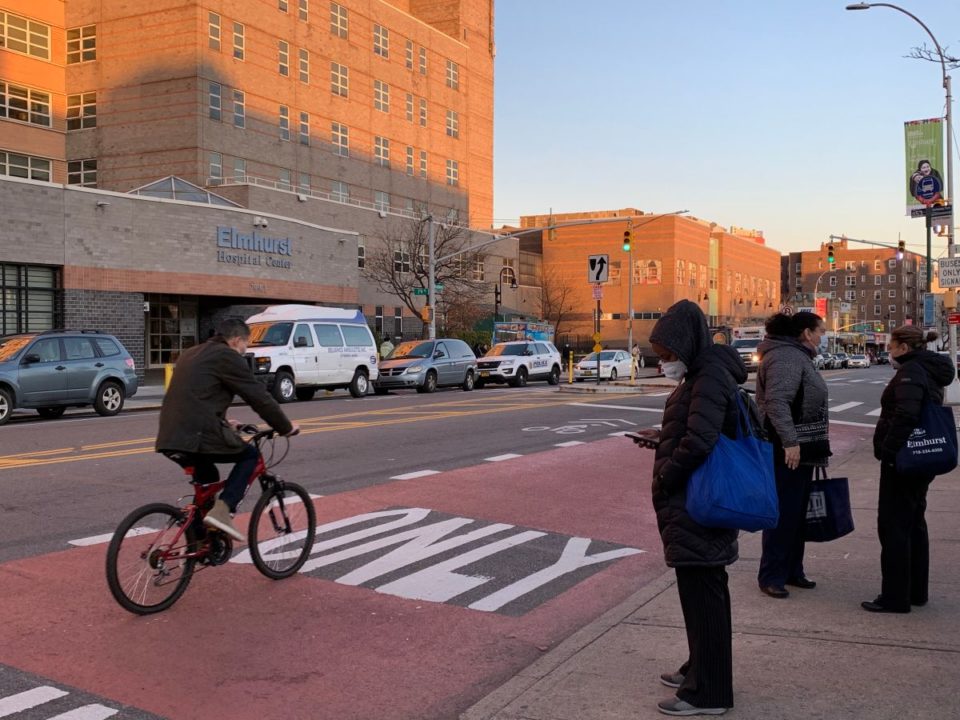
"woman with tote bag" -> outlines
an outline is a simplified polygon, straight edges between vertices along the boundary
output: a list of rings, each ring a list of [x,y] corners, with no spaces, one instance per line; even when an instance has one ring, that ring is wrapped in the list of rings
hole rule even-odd
[[[929,545],[925,514],[927,489],[936,474],[932,472],[898,470],[897,457],[919,424],[925,401],[942,406],[945,387],[956,379],[956,371],[949,358],[926,349],[926,344],[938,338],[936,331],[925,332],[917,326],[904,326],[894,330],[889,345],[891,363],[898,371],[882,392],[880,417],[873,438],[875,457],[881,462],[878,509],[878,533],[881,546],[882,593],[872,601],[864,601],[861,607],[870,612],[908,613],[913,606],[925,605],[928,599]]]

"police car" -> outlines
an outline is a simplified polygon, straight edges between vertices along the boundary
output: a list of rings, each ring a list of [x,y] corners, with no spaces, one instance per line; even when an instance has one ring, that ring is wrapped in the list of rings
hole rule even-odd
[[[556,347],[548,341],[531,341],[501,342],[493,346],[485,356],[478,359],[477,364],[478,377],[475,385],[479,388],[488,383],[506,383],[514,387],[524,387],[529,380],[545,380],[552,385],[559,385],[561,370],[561,356]]]

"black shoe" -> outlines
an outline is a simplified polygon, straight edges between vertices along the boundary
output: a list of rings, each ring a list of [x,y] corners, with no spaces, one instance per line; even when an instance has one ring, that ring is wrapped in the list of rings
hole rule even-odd
[[[881,599],[879,598],[874,601],[863,601],[860,606],[867,611],[877,613],[909,613],[910,609],[899,610],[888,607],[876,601]]]
[[[786,585],[794,586],[803,589],[811,589],[815,588],[817,583],[805,577],[801,577],[787,580]]]
[[[760,586],[760,591],[769,596],[778,599],[784,599],[789,597],[789,592],[782,586]]]

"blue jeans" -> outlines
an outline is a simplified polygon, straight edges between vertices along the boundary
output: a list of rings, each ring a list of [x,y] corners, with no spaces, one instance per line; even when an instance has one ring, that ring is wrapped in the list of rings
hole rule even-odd
[[[224,501],[231,513],[235,512],[246,491],[248,482],[256,467],[260,454],[253,444],[245,444],[244,448],[236,453],[222,454],[200,454],[178,453],[170,458],[184,467],[194,467],[193,482],[201,484],[211,484],[219,481],[219,473],[216,464],[235,463],[225,482],[224,488],[219,497]]]
[[[805,547],[805,523],[814,467],[801,465],[795,470],[789,469],[782,460],[775,460],[774,466],[779,505],[779,521],[777,527],[762,532],[762,553],[757,581],[760,587],[774,586],[781,587],[788,581],[804,577],[803,559]]]

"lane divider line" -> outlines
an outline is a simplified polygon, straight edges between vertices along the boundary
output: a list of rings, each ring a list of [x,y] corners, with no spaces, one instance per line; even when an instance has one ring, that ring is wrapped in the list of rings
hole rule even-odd
[[[498,462],[512,459],[522,457],[522,454],[509,453],[501,455],[485,458],[484,460],[488,462]]]
[[[661,413],[663,412],[663,408],[650,408],[630,406],[612,405],[576,402],[577,403],[566,403],[571,406],[598,408],[612,409],[634,411]]]
[[[555,447],[565,448],[566,447],[571,447],[584,444],[586,443],[583,441],[566,441],[568,442],[556,443]]]
[[[433,470],[427,469],[429,470],[424,470],[411,472],[390,477],[389,480],[406,480],[420,478],[438,474],[442,471]]]

